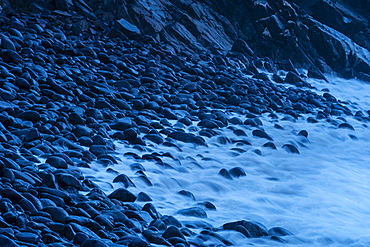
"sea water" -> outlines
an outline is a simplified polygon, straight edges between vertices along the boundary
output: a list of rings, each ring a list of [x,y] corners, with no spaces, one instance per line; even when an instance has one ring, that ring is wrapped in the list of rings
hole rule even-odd
[[[281,120],[284,116],[278,114],[279,119],[273,119],[264,113],[260,118],[263,123],[263,129],[272,137],[277,149],[262,147],[268,140],[252,136],[252,128],[245,126],[236,126],[246,132],[246,137],[236,136],[229,128],[223,128],[220,132],[230,140],[246,140],[253,145],[238,146],[234,143],[221,144],[216,137],[209,138],[205,137],[208,147],[198,146],[181,142],[177,143],[181,150],[149,142],[144,151],[138,151],[130,145],[119,142],[115,143],[119,163],[109,168],[129,176],[136,186],[127,188],[134,193],[145,192],[152,198],[152,202],[162,215],[172,215],[181,221],[192,221],[201,220],[209,223],[215,227],[220,227],[226,223],[239,220],[244,220],[260,222],[268,228],[280,226],[288,230],[294,235],[283,237],[285,244],[263,238],[248,239],[236,232],[228,231],[219,233],[238,246],[370,246],[370,132],[369,123],[360,121],[351,116],[331,117],[332,121],[321,120],[315,124],[305,121],[310,115],[305,115],[296,120]],[[370,110],[370,85],[357,80],[346,80],[328,76],[328,81],[309,79],[307,81],[317,88],[316,93],[323,95],[322,89],[328,89],[333,96],[342,101],[354,112]],[[100,185],[107,194],[118,188],[123,187],[120,183],[111,183],[116,176],[100,165],[93,163],[91,169],[83,169],[84,174]],[[191,207],[206,201],[211,202],[218,210],[206,210],[207,218],[188,217],[177,214],[178,210]],[[166,166],[150,161],[137,161],[123,154],[127,152],[142,154],[169,152],[175,159],[161,157]],[[246,176],[229,180],[217,174],[222,168],[229,169],[240,166],[245,172]],[[140,162],[145,168],[145,173],[154,186],[149,186],[130,168],[130,164]],[[297,147],[300,154],[289,153],[281,146],[291,144]],[[192,192],[196,200],[177,194],[181,189]],[[345,121],[352,125],[355,130],[337,128],[339,124]],[[296,134],[302,130],[308,131],[308,138]],[[244,120],[245,116],[230,113],[230,117],[236,116]],[[189,132],[194,132],[194,126],[185,128]],[[284,129],[277,129],[274,124],[278,124]]]

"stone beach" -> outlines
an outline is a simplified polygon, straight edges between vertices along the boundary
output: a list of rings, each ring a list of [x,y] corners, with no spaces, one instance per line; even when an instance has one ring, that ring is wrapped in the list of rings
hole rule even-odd
[[[247,152],[242,148],[249,145],[258,155],[261,151],[242,137],[247,136],[264,140],[263,148],[283,149],[292,155],[299,155],[301,147],[288,142],[282,146],[275,146],[274,136],[266,132],[260,119],[262,115],[276,122],[275,128],[279,130],[279,114],[284,122],[304,119],[309,123],[327,122],[336,128],[354,130],[353,126],[345,121],[345,117],[355,117],[358,121],[369,122],[369,112],[353,111],[347,102],[338,100],[326,90],[317,93],[307,77],[327,80],[324,74],[328,72],[343,76],[369,78],[370,66],[369,57],[361,57],[361,53],[351,53],[355,62],[345,58],[346,64],[335,63],[343,60],[341,52],[336,60],[312,61],[311,57],[320,56],[314,51],[302,59],[298,55],[290,60],[287,55],[291,48],[280,49],[281,54],[264,54],[257,49],[257,41],[249,46],[243,39],[230,38],[230,22],[210,7],[204,8],[224,26],[219,43],[212,43],[218,40],[211,31],[195,36],[185,31],[194,20],[184,18],[177,30],[169,30],[161,41],[153,34],[163,27],[154,26],[154,17],[143,15],[152,34],[145,33],[144,27],[109,14],[108,4],[97,14],[99,8],[87,1],[48,1],[53,7],[42,6],[35,1],[25,11],[21,10],[22,0],[8,7],[5,0],[0,15],[0,86],[0,246],[51,246],[55,247],[70,246],[94,247],[119,246],[141,247],[148,246],[231,246],[233,241],[222,236],[224,231],[238,232],[246,238],[262,238],[275,243],[284,243],[284,237],[293,233],[282,227],[266,228],[263,223],[243,219],[214,226],[202,221],[210,210],[218,210],[211,202],[203,202],[178,211],[176,215],[162,215],[148,194],[141,192],[137,194],[130,191],[136,184],[128,175],[118,173],[112,182],[122,186],[109,194],[98,185],[97,181],[83,173],[93,162],[111,174],[120,162],[119,155],[132,158],[131,168],[148,186],[152,185],[141,162],[148,160],[166,168],[165,158],[175,159],[170,152],[162,152],[161,146],[182,152],[181,143],[207,148],[209,139],[217,137],[217,144],[236,143],[235,153]],[[219,178],[233,180],[247,175],[242,167],[219,170]],[[177,219],[178,215],[195,217],[200,220],[186,224]],[[116,148],[117,142],[134,150],[119,154]],[[190,200],[196,201],[192,192],[183,190],[178,193]],[[309,133],[303,129],[297,136],[307,141]],[[279,7],[266,7],[257,14],[262,15]],[[177,7],[186,9],[187,1],[177,1]],[[225,130],[234,132],[234,140],[224,134]],[[266,25],[275,25],[270,17],[265,17]],[[292,4],[289,10],[305,11]],[[270,33],[270,38],[274,39],[281,34]],[[116,24],[109,26],[104,17]],[[336,52],[340,44],[331,41],[338,47],[332,47]],[[174,32],[182,33],[174,39]],[[234,112],[245,118],[233,116]],[[261,2],[254,1],[254,7]],[[175,17],[176,9],[170,15]]]

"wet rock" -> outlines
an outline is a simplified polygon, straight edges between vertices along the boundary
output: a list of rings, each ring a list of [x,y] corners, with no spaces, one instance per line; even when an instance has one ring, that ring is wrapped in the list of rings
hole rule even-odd
[[[261,130],[253,130],[252,135],[253,133],[253,137],[254,136],[267,139],[273,141],[273,140],[265,131]]]
[[[137,201],[145,202],[152,201],[152,200],[146,193],[142,192],[140,192],[137,197]]]
[[[3,246],[12,247],[19,247],[19,245],[11,239],[10,238],[6,236],[1,234],[0,237],[0,241]]]
[[[277,149],[274,143],[272,142],[268,142],[264,144],[263,147],[267,147],[273,149]]]
[[[249,125],[253,127],[257,127],[262,125],[262,122],[257,118],[249,118],[244,121],[244,125]]]
[[[220,175],[228,179],[232,180],[232,176],[230,175],[229,171],[224,168],[223,168],[219,171],[219,175]]]
[[[247,136],[247,135],[244,131],[240,129],[237,129],[233,131],[234,134],[238,136]]]
[[[39,241],[40,237],[36,234],[28,232],[18,232],[20,233],[16,233],[15,236],[19,241],[31,243],[35,244]]]
[[[111,126],[114,129],[123,131],[130,128],[134,126],[134,124],[132,120],[130,120],[132,119],[127,117],[125,118],[119,119],[116,123]]]
[[[342,129],[344,129],[355,130],[352,125],[351,125],[347,123],[341,123],[338,127]]]
[[[208,120],[203,120],[199,122],[198,125],[198,126],[203,127],[210,129],[220,128],[219,127],[219,125],[214,122],[216,121]]]
[[[72,187],[78,190],[80,190],[82,186],[79,180],[73,176],[69,174],[56,174],[55,176],[58,182],[58,183],[62,188],[67,187]]]
[[[151,230],[144,230],[142,233],[145,238],[151,243],[162,245],[171,246],[171,244],[157,233]]]
[[[191,199],[195,201],[196,200],[194,195],[190,191],[182,190],[177,193],[181,195],[182,195]]]
[[[108,153],[108,149],[107,146],[103,145],[92,145],[91,147],[90,145],[89,151],[93,154],[97,156],[106,154]]]
[[[8,63],[12,63],[17,64],[22,63],[23,60],[21,56],[16,52],[12,50],[6,50],[1,52],[1,56],[4,62]]]
[[[194,207],[190,208],[184,209],[177,211],[177,214],[180,214],[186,216],[190,216],[203,218],[207,218],[207,215],[203,208],[197,207]]]
[[[244,170],[240,167],[235,167],[229,170],[229,174],[233,177],[240,178],[238,177],[246,176],[246,174]]]
[[[144,211],[148,212],[153,219],[159,219],[161,216],[157,211],[155,207],[152,203],[148,203],[143,206],[142,211]]]
[[[201,239],[208,240],[215,242],[215,239],[218,244],[222,244],[221,243],[226,246],[229,246],[234,245],[231,242],[219,234],[218,234],[215,232],[207,230],[202,230],[201,233]]]
[[[161,219],[167,226],[172,225],[177,227],[181,227],[182,225],[175,217],[166,215],[164,216],[162,216]]]
[[[129,186],[134,187],[136,187],[129,177],[128,176],[124,174],[122,174],[118,175],[118,176],[114,178],[113,183],[117,183],[118,182],[122,183],[125,187],[126,188],[131,187]]]
[[[49,213],[53,220],[54,221],[64,223],[66,218],[70,215],[62,208],[60,207],[46,207],[42,210],[44,211],[48,213]]]
[[[302,137],[308,138],[308,132],[306,130],[302,130],[296,135],[300,136],[304,136]]]
[[[123,237],[117,242],[115,243],[128,246],[133,246],[148,247],[150,246],[149,243],[148,243],[142,239],[138,237],[130,235],[128,235]]]
[[[296,154],[300,154],[299,150],[294,145],[290,144],[285,144],[281,147],[284,149],[288,152],[291,153]]]
[[[257,222],[251,222],[243,220],[244,221],[238,221],[230,223],[224,224],[223,227],[226,230],[235,230],[235,229],[238,225],[242,226],[247,229],[251,236],[252,237],[257,237],[268,236],[268,233],[266,228],[261,224]]]
[[[37,111],[29,110],[30,111],[26,111],[20,114],[18,117],[24,120],[32,121],[35,122],[39,121],[41,117],[39,113]]]
[[[204,139],[200,137],[194,135],[194,134],[177,131],[176,131],[169,133],[168,137],[170,137],[174,139],[188,143],[193,143],[198,145],[207,146],[207,145]]]
[[[171,226],[166,229],[166,230],[162,235],[163,238],[167,239],[175,237],[179,237],[180,238],[185,239],[185,237],[176,226]]]
[[[1,195],[2,197],[10,199],[11,201],[15,203],[19,203],[24,198],[20,193],[15,190],[11,188],[6,188],[1,191]]]
[[[34,205],[32,202],[27,199],[23,199],[19,201],[19,205],[27,212],[27,211],[31,213],[32,214],[37,212],[38,210]]]
[[[241,233],[248,238],[252,237],[250,233],[245,227],[241,225],[237,225],[234,230],[239,232]]]
[[[118,189],[114,191],[109,195],[107,196],[111,199],[116,199],[120,201],[127,202],[134,202],[136,200],[136,196],[132,194],[132,193],[125,189],[121,188]]]
[[[68,168],[67,162],[62,158],[57,156],[53,156],[49,157],[46,161],[47,164],[49,164],[54,167],[58,169],[64,169]]]
[[[109,245],[105,243],[101,240],[97,239],[86,239],[81,245],[81,247],[109,247]]]
[[[165,141],[163,139],[160,135],[154,134],[148,134],[144,136],[144,138],[149,140],[157,144],[161,144]]]
[[[301,78],[295,73],[291,71],[289,71],[284,80],[284,83],[292,84],[293,85],[298,85],[296,84],[301,83],[303,82]]]
[[[293,235],[293,233],[292,233],[286,229],[281,227],[274,227],[270,229],[269,229],[268,233],[270,234],[268,235],[281,236]]]

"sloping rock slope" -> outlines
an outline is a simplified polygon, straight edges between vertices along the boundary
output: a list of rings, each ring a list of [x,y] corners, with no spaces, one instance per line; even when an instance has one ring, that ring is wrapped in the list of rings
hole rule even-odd
[[[69,32],[75,35],[85,32],[92,34],[103,31],[109,37],[131,38],[137,35],[149,35],[158,42],[162,42],[171,53],[188,52],[208,52],[226,54],[231,51],[236,51],[250,56],[267,57],[278,64],[285,60],[290,60],[297,67],[317,69],[325,73],[334,71],[346,77],[360,76],[366,79],[370,69],[367,53],[370,46],[369,41],[369,22],[368,13],[369,5],[367,1],[340,1],[318,0],[313,1],[297,0],[253,0],[239,1],[235,0],[227,1],[205,0],[200,1],[178,0],[141,0],[137,1],[121,0],[102,1],[92,0],[56,0],[52,1],[30,0],[20,0],[14,1],[2,0],[2,7],[10,6],[17,10],[48,14],[51,13],[63,16],[69,23]]]

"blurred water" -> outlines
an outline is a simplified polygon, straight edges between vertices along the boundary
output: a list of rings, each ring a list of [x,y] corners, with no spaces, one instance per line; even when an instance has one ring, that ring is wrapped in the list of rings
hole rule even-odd
[[[279,120],[274,120],[264,114],[261,118],[264,130],[274,139],[277,150],[261,147],[267,140],[251,136],[253,128],[238,126],[247,133],[247,137],[238,137],[228,128],[222,130],[223,135],[232,140],[248,140],[252,145],[237,146],[231,143],[225,144],[218,143],[217,137],[205,138],[209,147],[202,147],[178,142],[182,152],[174,148],[154,144],[147,146],[145,152],[139,152],[128,145],[117,142],[116,146],[121,162],[111,168],[130,177],[137,187],[128,189],[134,193],[145,192],[153,199],[153,203],[161,214],[175,215],[179,220],[199,220],[195,218],[176,215],[177,210],[193,206],[199,202],[209,201],[217,207],[216,211],[207,210],[208,218],[202,219],[217,227],[229,222],[242,219],[260,222],[268,228],[279,226],[287,229],[292,232],[293,236],[284,237],[284,244],[265,239],[247,239],[236,233],[223,233],[237,246],[322,246],[370,246],[370,130],[367,123],[358,121],[352,117],[344,117],[356,130],[339,129],[334,125],[323,120],[315,124],[306,122],[307,115],[295,122],[280,120],[283,116],[279,114]],[[370,85],[354,80],[346,80],[329,77],[329,83],[322,81],[309,79],[310,83],[318,88],[317,93],[322,94],[321,89],[326,88],[338,99],[348,102],[347,106],[354,110],[370,110]],[[143,182],[135,172],[130,170],[130,164],[138,162],[122,154],[130,151],[140,154],[156,152],[170,152],[176,160],[164,156],[163,161],[174,168],[167,168],[149,161],[140,162],[146,169],[145,173],[153,184],[149,186]],[[123,185],[116,183],[112,186],[112,182],[116,175],[108,172],[98,164],[93,164],[91,169],[83,169],[86,176],[91,176],[108,193]],[[229,169],[234,167],[242,167],[248,175],[237,179],[229,180],[217,174],[223,168]],[[281,146],[291,143],[297,146],[301,154],[292,154],[287,152]],[[181,190],[191,191],[195,196],[196,202],[177,193]],[[301,130],[308,130],[308,139],[296,135]],[[231,148],[239,148],[247,152],[239,153]],[[277,123],[282,126],[283,130],[273,127]],[[255,153],[256,148],[261,151],[261,156]],[[339,123],[344,121],[333,117]]]

